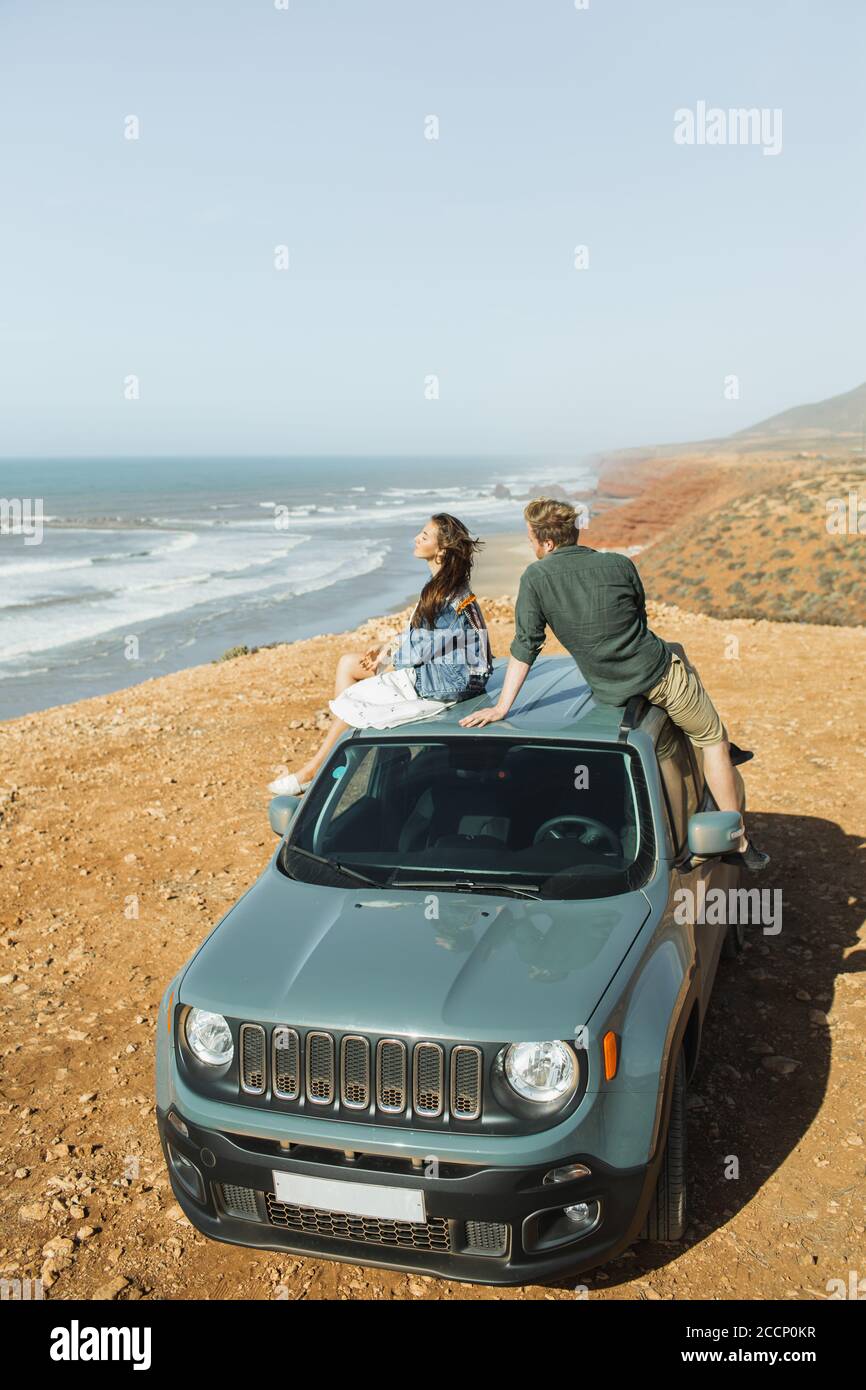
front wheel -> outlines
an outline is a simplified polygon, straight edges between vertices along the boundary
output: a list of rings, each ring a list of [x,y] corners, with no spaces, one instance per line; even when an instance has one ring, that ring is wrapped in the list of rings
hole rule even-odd
[[[686,1113],[687,1087],[685,1058],[682,1049],[677,1057],[672,1102],[664,1153],[657,1183],[639,1239],[661,1242],[676,1242],[682,1239],[686,1227],[687,1211],[686,1160]]]

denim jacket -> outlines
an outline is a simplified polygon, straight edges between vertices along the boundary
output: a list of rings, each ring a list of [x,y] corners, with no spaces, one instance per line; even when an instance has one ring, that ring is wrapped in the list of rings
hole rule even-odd
[[[414,667],[416,692],[422,697],[450,701],[462,700],[483,693],[492,670],[487,627],[477,601],[469,589],[465,589],[450,600],[438,613],[433,628],[406,628],[400,635],[393,659],[394,668]]]

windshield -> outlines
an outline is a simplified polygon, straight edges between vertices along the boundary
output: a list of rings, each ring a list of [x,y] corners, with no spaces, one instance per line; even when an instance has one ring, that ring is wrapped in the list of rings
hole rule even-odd
[[[357,888],[365,881],[384,887],[451,887],[460,890],[558,898],[595,898],[631,890],[644,882],[655,857],[651,821],[641,764],[627,749],[611,746],[525,742],[498,736],[404,742],[352,739],[340,745],[312,790],[305,796],[279,860],[283,872],[308,882]]]

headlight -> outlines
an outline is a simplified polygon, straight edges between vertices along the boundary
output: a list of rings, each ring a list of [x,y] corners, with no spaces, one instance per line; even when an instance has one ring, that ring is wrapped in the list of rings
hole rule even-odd
[[[511,1044],[505,1053],[504,1068],[506,1077],[516,1093],[528,1100],[541,1103],[550,1102],[564,1097],[573,1090],[577,1079],[577,1065],[575,1055],[569,1047],[558,1041],[544,1042],[524,1042]]]
[[[231,1061],[233,1054],[233,1044],[230,1030],[225,1018],[220,1014],[196,1008],[191,1008],[186,1018],[185,1029],[187,1043],[195,1057],[201,1062],[214,1066],[225,1065]]]

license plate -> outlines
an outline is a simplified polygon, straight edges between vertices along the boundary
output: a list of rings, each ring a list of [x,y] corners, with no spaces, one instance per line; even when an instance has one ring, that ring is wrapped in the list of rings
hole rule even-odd
[[[423,1224],[427,1220],[424,1192],[390,1186],[351,1182],[310,1176],[273,1170],[274,1193],[278,1201],[293,1205],[316,1208],[359,1216]]]

